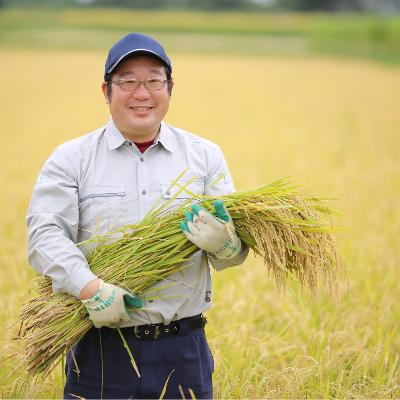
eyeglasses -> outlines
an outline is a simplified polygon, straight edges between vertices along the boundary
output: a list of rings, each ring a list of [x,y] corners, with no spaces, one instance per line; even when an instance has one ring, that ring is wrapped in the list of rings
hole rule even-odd
[[[162,89],[167,81],[169,80],[165,79],[148,79],[144,80],[130,79],[120,79],[114,80],[109,81],[120,87],[124,91],[130,92],[136,90],[142,83],[150,91],[158,91]]]

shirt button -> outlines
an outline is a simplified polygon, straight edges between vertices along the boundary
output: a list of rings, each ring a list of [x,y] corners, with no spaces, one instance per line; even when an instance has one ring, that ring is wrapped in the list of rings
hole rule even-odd
[[[142,157],[140,157],[140,161],[143,162],[144,162],[144,158]]]
[[[146,190],[142,190],[142,195],[146,195]]]

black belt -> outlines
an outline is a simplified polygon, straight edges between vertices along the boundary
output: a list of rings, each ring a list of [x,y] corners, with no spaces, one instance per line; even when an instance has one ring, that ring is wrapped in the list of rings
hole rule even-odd
[[[198,315],[174,321],[167,325],[161,323],[157,324],[152,324],[135,326],[133,329],[135,337],[140,340],[156,340],[165,337],[172,336],[176,336],[194,330],[202,328],[206,325],[207,319],[202,315],[200,314]]]

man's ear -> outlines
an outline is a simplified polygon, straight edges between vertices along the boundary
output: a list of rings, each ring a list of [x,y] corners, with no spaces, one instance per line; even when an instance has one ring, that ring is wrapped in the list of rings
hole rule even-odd
[[[101,86],[102,91],[106,102],[106,104],[109,104],[110,103],[110,99],[108,98],[107,91],[107,82],[103,82]]]
[[[173,78],[172,80],[171,78],[167,83],[167,88],[169,97],[171,97],[172,91],[174,84]]]

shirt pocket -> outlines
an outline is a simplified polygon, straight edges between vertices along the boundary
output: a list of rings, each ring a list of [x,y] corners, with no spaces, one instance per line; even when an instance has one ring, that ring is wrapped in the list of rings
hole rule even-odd
[[[125,186],[94,186],[86,189],[79,194],[79,202],[82,226],[92,227],[91,232],[96,234],[103,233],[116,229],[123,225],[124,217],[127,211],[126,204],[126,190]],[[96,230],[93,232],[93,226]]]
[[[193,194],[198,195],[204,195],[204,183],[201,181],[195,181],[193,182],[179,182],[179,186],[175,185],[171,186],[171,184],[161,184],[161,193],[163,198],[167,200],[173,198],[182,200],[192,198]]]
[[[161,196],[164,202],[168,204],[168,209],[172,209],[178,207],[183,204],[187,205],[192,204],[199,201],[202,194],[204,194],[204,182],[200,181],[188,182],[183,182],[179,182],[179,186],[175,185],[173,186],[169,183],[165,184],[161,184]],[[189,202],[188,200],[192,198],[194,195],[199,195],[199,198],[193,198],[193,200]],[[182,186],[185,188],[181,190]]]

